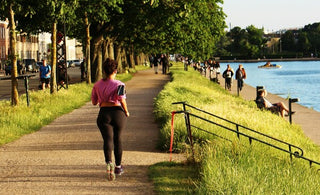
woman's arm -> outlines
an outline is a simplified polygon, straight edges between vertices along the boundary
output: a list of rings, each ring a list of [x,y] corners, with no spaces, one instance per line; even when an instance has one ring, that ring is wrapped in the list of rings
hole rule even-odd
[[[122,108],[123,108],[126,115],[128,118],[130,116],[129,112],[128,112],[126,100],[125,98],[122,98],[120,101]]]

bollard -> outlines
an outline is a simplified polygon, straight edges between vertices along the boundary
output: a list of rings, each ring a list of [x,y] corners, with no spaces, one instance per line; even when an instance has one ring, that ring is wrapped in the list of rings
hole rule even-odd
[[[295,102],[299,102],[300,101],[299,98],[289,98],[289,111],[288,116],[289,114],[289,121],[291,125],[292,123],[292,114],[291,116],[292,109],[292,105],[291,104]]]

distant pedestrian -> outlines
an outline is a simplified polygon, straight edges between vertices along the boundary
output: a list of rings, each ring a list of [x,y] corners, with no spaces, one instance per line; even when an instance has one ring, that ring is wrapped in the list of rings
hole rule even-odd
[[[129,114],[127,107],[125,89],[125,84],[120,81],[115,79],[117,73],[118,63],[114,60],[108,58],[103,65],[103,70],[106,76],[104,79],[102,79],[95,84],[92,90],[92,97],[91,95],[92,104],[95,105],[99,104],[100,108],[97,120],[97,124],[98,126],[104,141],[104,151],[105,161],[107,165],[107,176],[108,180],[115,180],[115,174],[120,175],[124,172],[121,164],[122,160],[122,148],[121,135],[125,128],[126,124],[127,118]],[[112,162],[112,148],[114,148],[115,166]]]
[[[82,59],[84,60],[80,63],[81,77],[81,81],[85,81],[86,79],[86,73],[87,75],[86,67],[87,69],[85,59]]]
[[[157,55],[154,55],[152,59],[152,62],[151,62],[154,68],[155,74],[158,74],[158,60]]]
[[[246,74],[245,69],[244,69],[242,64],[240,64],[239,67],[236,72],[236,78],[238,85],[240,91],[241,91],[243,87],[244,79],[246,79]]]
[[[229,64],[228,63],[227,68],[223,73],[223,78],[225,78],[225,81],[226,87],[229,91],[231,90],[232,82],[232,78],[234,74],[234,72],[232,68],[231,68]]]
[[[161,54],[161,57],[160,62],[162,66],[162,72],[163,74],[167,74],[167,71],[169,67],[169,62],[168,58],[165,54]]]
[[[42,87],[42,90],[46,89],[44,88],[49,88],[50,81],[51,75],[51,68],[50,66],[46,64],[46,60],[42,60],[42,66],[40,66],[40,68],[39,75]]]

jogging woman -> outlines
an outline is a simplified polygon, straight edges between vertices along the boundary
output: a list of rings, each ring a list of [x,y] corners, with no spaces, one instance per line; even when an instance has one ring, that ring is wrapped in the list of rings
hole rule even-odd
[[[97,82],[94,86],[92,90],[92,97],[91,95],[92,104],[95,105],[99,104],[100,110],[97,119],[97,124],[99,128],[104,141],[104,145],[103,147],[104,151],[105,161],[107,165],[107,174],[108,180],[115,180],[115,174],[120,175],[123,173],[123,168],[121,164],[122,158],[122,151],[121,134],[125,127],[127,118],[129,115],[126,102],[125,84],[118,80],[115,80],[118,65],[116,61],[109,59],[107,59],[103,65],[103,70],[105,74],[105,78]],[[115,165],[112,162],[112,147],[114,147]]]

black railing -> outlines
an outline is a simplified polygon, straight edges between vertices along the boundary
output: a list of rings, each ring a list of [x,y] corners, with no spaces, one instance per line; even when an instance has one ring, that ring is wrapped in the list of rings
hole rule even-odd
[[[31,77],[35,77],[35,75],[22,75],[15,77],[18,79],[24,79],[24,82],[26,93],[27,106],[30,106],[29,91],[29,78]],[[9,77],[4,77],[0,78],[0,80],[10,80],[13,78],[10,76],[11,77],[7,76]]]
[[[310,168],[314,164],[320,165],[320,163],[312,160],[303,156],[304,154],[303,150],[299,147],[290,143],[281,140],[260,132],[231,121],[213,114],[188,104],[185,102],[176,102],[172,104],[183,104],[183,111],[177,111],[174,113],[184,113],[185,122],[190,142],[192,148],[192,152],[194,153],[193,148],[193,140],[192,131],[191,127],[195,128],[203,132],[208,133],[217,137],[230,141],[232,141],[222,136],[209,131],[200,127],[195,126],[191,124],[190,117],[193,117],[217,126],[234,133],[237,135],[239,140],[241,136],[247,138],[248,138],[250,144],[252,144],[252,141],[255,141],[276,149],[289,154],[292,161],[292,156],[305,160],[309,162]],[[232,126],[234,125],[234,129],[218,123],[187,111],[187,107],[194,109],[204,114],[208,115],[226,122]],[[276,144],[272,144],[272,142]],[[263,138],[264,140],[260,139]]]

